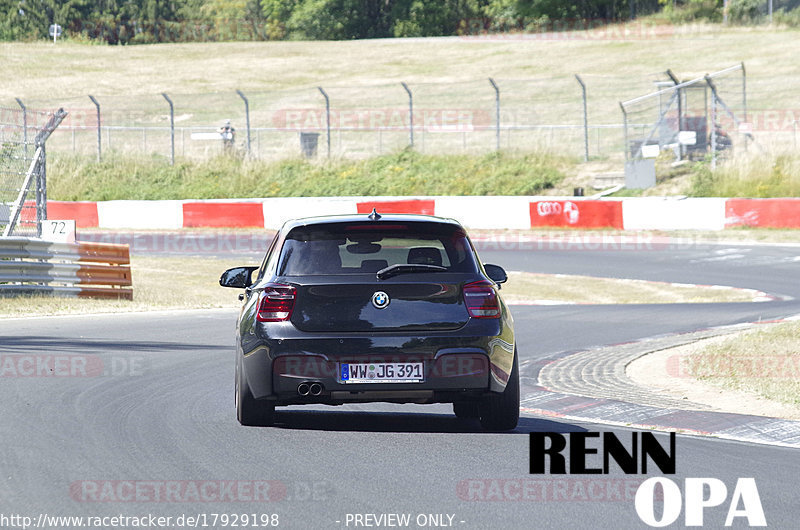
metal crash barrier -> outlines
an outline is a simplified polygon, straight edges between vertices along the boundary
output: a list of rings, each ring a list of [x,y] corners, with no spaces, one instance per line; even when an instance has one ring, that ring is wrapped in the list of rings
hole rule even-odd
[[[57,243],[34,238],[14,237],[0,238],[0,295],[35,294],[39,293],[59,296],[122,299],[133,300],[133,293],[129,249],[128,244],[88,243]]]

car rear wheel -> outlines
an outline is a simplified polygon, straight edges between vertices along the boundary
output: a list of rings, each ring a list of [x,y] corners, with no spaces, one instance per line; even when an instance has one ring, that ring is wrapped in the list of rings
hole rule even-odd
[[[235,387],[237,418],[240,424],[246,426],[269,426],[274,423],[275,407],[274,403],[267,401],[254,399],[241,366],[241,359],[239,358],[236,365],[236,376]]]
[[[504,393],[488,396],[482,404],[480,412],[480,421],[483,428],[490,431],[502,431],[513,430],[518,424],[519,418],[520,396],[518,357],[515,350],[514,360],[511,372]]]
[[[472,401],[453,402],[453,409],[455,416],[461,419],[476,419],[480,418],[480,403]]]

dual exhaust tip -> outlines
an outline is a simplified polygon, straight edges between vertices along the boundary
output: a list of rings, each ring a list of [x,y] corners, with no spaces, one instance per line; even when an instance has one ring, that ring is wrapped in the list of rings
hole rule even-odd
[[[298,385],[297,391],[300,396],[317,396],[321,395],[324,389],[323,384],[316,382],[303,382]]]

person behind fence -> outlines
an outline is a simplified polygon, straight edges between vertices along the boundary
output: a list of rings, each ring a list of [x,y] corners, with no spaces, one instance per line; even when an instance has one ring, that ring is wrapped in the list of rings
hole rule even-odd
[[[222,139],[224,151],[228,152],[232,151],[234,147],[235,137],[235,130],[232,126],[230,120],[226,120],[225,124],[219,128],[218,132],[219,132]]]

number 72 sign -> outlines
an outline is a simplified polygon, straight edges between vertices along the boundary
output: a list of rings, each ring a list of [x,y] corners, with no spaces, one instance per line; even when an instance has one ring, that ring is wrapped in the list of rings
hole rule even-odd
[[[76,236],[76,224],[75,220],[44,220],[42,223],[42,239],[49,241],[63,243],[74,243]]]

